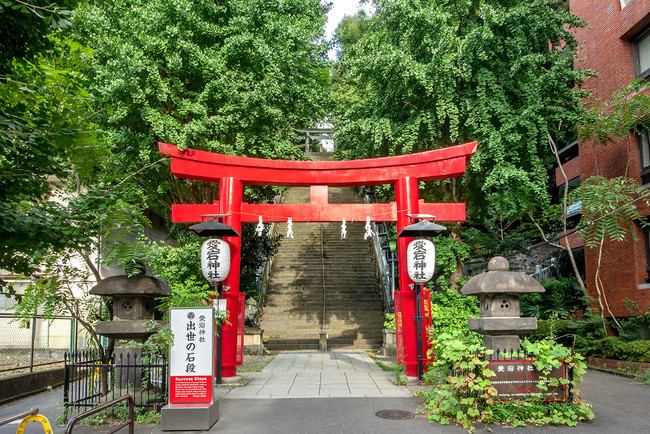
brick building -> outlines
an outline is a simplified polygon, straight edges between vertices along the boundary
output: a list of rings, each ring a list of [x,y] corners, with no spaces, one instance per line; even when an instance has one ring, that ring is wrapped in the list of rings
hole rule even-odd
[[[587,80],[584,87],[594,90],[599,98],[606,99],[616,90],[630,83],[636,78],[650,79],[650,0],[569,0],[571,12],[586,21],[589,25],[575,31],[579,46],[580,67],[595,70],[598,75]],[[586,143],[559,144],[563,167],[571,188],[580,185],[580,181],[597,174],[597,166],[601,175],[610,178],[624,175],[627,166],[629,176],[643,183],[645,187],[650,187],[650,142],[647,130],[638,135],[631,133],[628,138],[618,143],[605,146]],[[643,311],[650,306],[650,231],[636,224],[634,229],[638,239],[606,244],[601,265],[602,280],[612,312],[617,316],[629,316],[624,299],[628,297],[636,302]],[[591,296],[596,296],[593,282],[597,263],[597,249],[584,248],[586,283]],[[579,219],[580,209],[578,205],[568,208],[570,218]],[[583,244],[573,235],[569,238],[572,248],[581,248]],[[565,181],[559,169],[556,173],[557,185],[562,187]],[[641,209],[641,215],[650,216],[650,209]]]

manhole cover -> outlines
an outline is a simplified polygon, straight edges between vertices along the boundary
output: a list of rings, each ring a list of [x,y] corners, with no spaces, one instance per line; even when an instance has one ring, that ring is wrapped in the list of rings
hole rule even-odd
[[[383,419],[398,420],[412,419],[415,415],[411,412],[402,410],[382,410],[375,413],[375,415]]]

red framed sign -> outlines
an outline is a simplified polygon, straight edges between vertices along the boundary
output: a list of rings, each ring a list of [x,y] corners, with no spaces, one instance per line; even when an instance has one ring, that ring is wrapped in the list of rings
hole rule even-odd
[[[553,368],[545,381],[549,387],[546,391],[538,389],[539,380],[542,375],[533,364],[535,360],[506,360],[504,361],[489,361],[488,368],[494,372],[495,376],[490,378],[490,383],[497,391],[496,400],[503,401],[525,400],[531,396],[540,394],[544,397],[543,401],[566,401],[566,385],[559,384],[556,388],[548,385],[550,378],[565,379],[565,370],[564,361],[562,361],[561,367]]]
[[[212,403],[212,388],[214,349],[214,315],[212,307],[196,307],[192,308],[170,308],[170,327],[174,338],[170,348],[169,366],[170,372],[169,400],[170,404],[187,404]]]

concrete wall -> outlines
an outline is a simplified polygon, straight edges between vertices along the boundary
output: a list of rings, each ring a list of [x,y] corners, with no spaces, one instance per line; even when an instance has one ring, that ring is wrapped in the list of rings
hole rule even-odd
[[[57,368],[36,372],[23,374],[19,374],[0,378],[0,405],[24,397],[46,391],[50,387],[56,387],[63,384],[64,376],[64,368]]]

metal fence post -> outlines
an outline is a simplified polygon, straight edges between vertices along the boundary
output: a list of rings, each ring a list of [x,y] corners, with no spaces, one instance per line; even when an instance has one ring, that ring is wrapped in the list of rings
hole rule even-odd
[[[33,317],[32,324],[32,333],[31,346],[30,367],[30,372],[33,372],[34,364],[35,341],[36,337],[36,329],[37,313],[35,312]]]
[[[69,400],[69,385],[70,381],[69,370],[68,359],[69,361],[69,354],[64,352],[64,378],[63,399],[63,403],[64,417],[67,417],[67,407]]]

